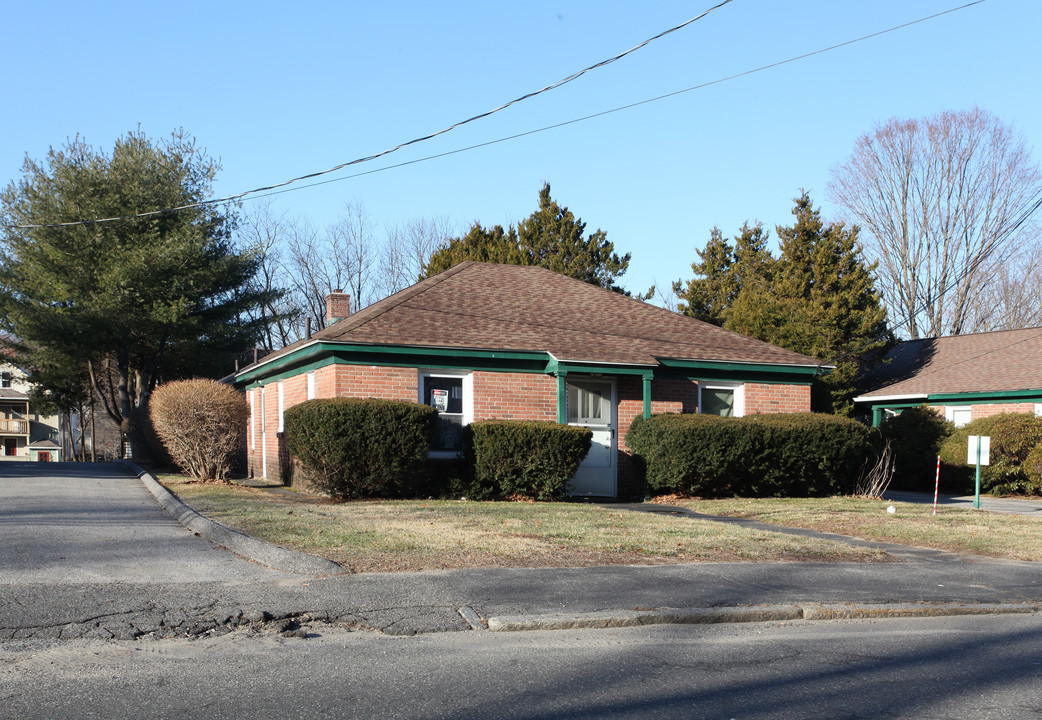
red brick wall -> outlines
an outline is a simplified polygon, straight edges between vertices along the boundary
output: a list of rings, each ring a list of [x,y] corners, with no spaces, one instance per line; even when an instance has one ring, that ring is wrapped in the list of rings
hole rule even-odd
[[[1034,403],[1010,403],[1008,404],[984,404],[971,406],[971,420],[975,420],[1003,413],[1019,413],[1034,414]]]
[[[472,374],[474,419],[521,419],[554,421],[557,417],[557,382],[555,377],[541,374],[476,371]],[[337,364],[315,370],[315,398],[366,397],[411,401],[418,401],[420,371],[416,369]],[[248,392],[254,410],[248,445],[248,459],[251,475],[262,476],[262,444],[266,445],[268,478],[283,478],[289,463],[283,435],[278,432],[278,382],[266,385],[265,413],[261,419],[260,387]],[[638,472],[624,439],[633,419],[643,413],[642,378],[622,375],[617,381],[618,497],[633,497],[640,494]],[[750,383],[745,385],[745,414],[810,411],[810,387],[798,385],[773,385]],[[687,379],[659,379],[652,383],[651,413],[697,412],[698,383]],[[304,373],[282,380],[285,410],[307,399],[307,379]]]
[[[1034,414],[1035,410],[1035,403],[993,403],[987,404],[952,406],[935,405],[929,407],[941,416],[946,418],[946,407],[957,407],[961,409],[969,408],[971,412],[971,421],[1003,413],[1017,413]]]
[[[809,412],[811,408],[811,385],[793,385],[746,383],[744,387],[744,415],[802,412]]]
[[[502,373],[478,371],[473,374],[474,420],[494,419],[557,421],[557,389],[556,378],[548,375],[524,373]]]

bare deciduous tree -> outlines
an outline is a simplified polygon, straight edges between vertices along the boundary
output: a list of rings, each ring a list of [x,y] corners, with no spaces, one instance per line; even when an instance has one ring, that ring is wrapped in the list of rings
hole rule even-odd
[[[947,112],[921,120],[891,120],[858,139],[851,157],[833,169],[829,190],[830,199],[846,209],[865,232],[867,253],[878,262],[879,285],[898,329],[912,339],[992,329],[1002,324],[1005,314],[983,305],[1004,264],[1022,261],[1038,228],[1025,220],[1042,193],[1042,175],[1018,133],[986,112],[976,109],[964,112]]]
[[[263,342],[263,346],[270,350],[281,348],[297,338],[297,327],[300,323],[301,309],[296,303],[293,294],[287,291],[287,272],[284,245],[293,223],[284,213],[278,213],[269,201],[253,208],[245,217],[245,221],[241,226],[240,243],[260,257],[260,269],[251,282],[258,289],[264,290],[272,298],[256,310],[266,319]],[[282,291],[279,296],[273,291]]]
[[[388,295],[395,293],[415,283],[423,275],[423,268],[435,251],[447,245],[449,240],[457,234],[457,228],[445,217],[431,219],[421,218],[397,224],[389,230],[381,262],[381,272],[384,291]]]

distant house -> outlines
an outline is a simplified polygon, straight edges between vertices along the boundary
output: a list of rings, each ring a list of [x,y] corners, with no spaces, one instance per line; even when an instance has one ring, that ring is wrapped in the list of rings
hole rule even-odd
[[[22,369],[4,361],[0,365],[0,433],[3,443],[0,461],[58,461],[62,460],[59,439],[59,415],[43,415],[35,411],[28,397],[29,381],[26,373]]]
[[[233,382],[247,392],[250,410],[247,444],[249,468],[255,476],[278,477],[286,460],[282,418],[286,408],[314,397],[371,397],[416,401],[439,407],[439,427],[430,451],[433,458],[454,458],[461,453],[462,427],[473,421],[492,418],[545,420],[591,427],[595,443],[568,490],[574,495],[627,498],[639,492],[637,474],[624,439],[634,417],[666,412],[698,412],[728,415],[809,411],[810,383],[823,369],[816,360],[540,268],[465,262],[351,315],[348,296],[336,291],[327,298],[327,327],[237,372]]]
[[[929,405],[959,426],[982,417],[1007,412],[1042,414],[1042,327],[907,341],[900,343],[891,351],[884,362],[865,379],[866,392],[854,399],[856,406],[871,414],[873,425],[878,426],[886,417],[912,406]]]

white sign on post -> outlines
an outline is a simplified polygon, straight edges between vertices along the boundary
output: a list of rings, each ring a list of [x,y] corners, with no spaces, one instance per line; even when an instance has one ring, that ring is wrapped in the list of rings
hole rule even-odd
[[[970,465],[977,465],[978,461],[978,446],[979,448],[979,464],[985,466],[990,464],[990,436],[969,436],[967,463]]]

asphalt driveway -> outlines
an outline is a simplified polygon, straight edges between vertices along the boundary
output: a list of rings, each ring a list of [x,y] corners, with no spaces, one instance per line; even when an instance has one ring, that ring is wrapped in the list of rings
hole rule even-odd
[[[249,562],[193,534],[172,517],[122,464],[0,462],[0,584],[95,583],[99,582],[142,583],[232,581],[278,578],[279,573]]]

